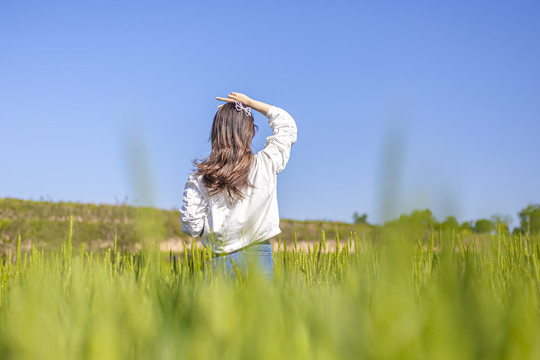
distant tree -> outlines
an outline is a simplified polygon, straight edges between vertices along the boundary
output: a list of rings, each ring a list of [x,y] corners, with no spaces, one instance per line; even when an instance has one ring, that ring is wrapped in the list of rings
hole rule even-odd
[[[470,222],[464,222],[460,224],[459,229],[462,231],[466,231],[470,232],[474,231],[474,227],[472,221],[468,221]]]
[[[490,220],[484,219],[480,219],[475,222],[474,228],[474,232],[477,233],[488,233],[494,230],[494,225]]]
[[[431,230],[439,228],[436,220],[429,208],[424,210],[414,210],[409,214],[403,214],[397,219],[389,221],[385,223],[384,229],[404,238],[414,241],[420,240],[421,241],[426,241],[431,233]]]
[[[432,210],[426,209],[424,210],[414,210],[409,217],[410,221],[415,225],[426,228],[430,228],[437,224],[437,222],[431,211]]]
[[[393,220],[387,223],[389,225],[393,225],[404,226],[409,228],[424,229],[430,229],[438,224],[430,209],[426,209],[424,210],[413,210],[410,215],[404,214],[400,215],[400,216],[397,220]]]
[[[457,217],[452,216],[448,216],[444,221],[440,223],[440,227],[441,231],[445,231],[458,230],[459,228],[459,223],[456,218]]]
[[[540,232],[540,204],[530,204],[518,214],[520,218],[521,227],[522,233],[534,234]]]
[[[353,215],[353,220],[354,224],[365,224],[367,223],[367,219],[368,215],[364,213],[365,214],[359,215],[358,212],[355,212]]]
[[[509,233],[509,227],[512,222],[512,217],[507,215],[495,214],[490,218],[495,230],[500,232],[503,233]]]

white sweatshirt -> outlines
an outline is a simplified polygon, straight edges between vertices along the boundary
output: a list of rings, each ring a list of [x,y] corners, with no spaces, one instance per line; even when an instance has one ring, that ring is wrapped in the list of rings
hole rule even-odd
[[[253,187],[249,187],[243,190],[245,198],[239,200],[233,207],[224,193],[209,197],[202,181],[202,177],[195,174],[190,175],[184,189],[183,198],[184,203],[180,211],[181,215],[182,231],[193,237],[201,235],[201,240],[205,246],[210,246],[213,252],[219,254],[232,252],[254,243],[266,240],[280,233],[277,197],[277,176],[285,167],[289,159],[291,147],[297,140],[297,128],[294,120],[285,110],[272,106],[266,114],[269,120],[269,124],[273,131],[273,135],[267,137],[264,149],[255,154],[249,176],[249,180]]]

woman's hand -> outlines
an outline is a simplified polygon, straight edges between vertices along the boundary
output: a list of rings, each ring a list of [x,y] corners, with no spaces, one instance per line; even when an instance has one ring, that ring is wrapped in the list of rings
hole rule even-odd
[[[237,101],[241,102],[244,106],[250,107],[266,116],[266,115],[271,107],[271,105],[255,100],[254,100],[243,94],[235,92],[231,92],[226,98],[216,97],[216,99],[221,101],[233,103]],[[222,104],[217,107],[220,108],[225,104]]]
[[[231,93],[226,96],[228,96],[227,98],[217,97],[215,98],[218,100],[226,102],[230,102],[235,103],[233,102],[237,101],[241,102],[244,106],[248,106],[250,107],[252,106],[251,102],[253,101],[249,97],[243,94],[235,92],[231,92]],[[222,104],[217,107],[220,108],[225,104]]]

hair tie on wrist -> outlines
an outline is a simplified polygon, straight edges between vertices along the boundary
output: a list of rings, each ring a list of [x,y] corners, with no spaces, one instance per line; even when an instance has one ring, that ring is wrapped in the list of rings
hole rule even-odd
[[[245,110],[243,111],[247,114],[245,115],[251,116],[251,108],[243,105],[241,102],[237,101],[235,101],[235,107],[237,111],[240,111]]]

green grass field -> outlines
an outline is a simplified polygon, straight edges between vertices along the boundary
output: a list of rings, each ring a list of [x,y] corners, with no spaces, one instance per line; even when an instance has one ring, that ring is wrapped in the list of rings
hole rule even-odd
[[[353,233],[338,240],[334,250],[328,251],[323,235],[305,251],[293,243],[282,242],[274,254],[275,281],[269,284],[252,272],[229,281],[208,266],[209,251],[194,247],[180,255],[160,252],[156,246],[149,246],[138,252],[122,251],[117,245],[98,253],[71,246],[78,227],[65,228],[66,240],[59,251],[45,251],[32,247],[27,253],[16,250],[5,255],[0,266],[0,359],[410,359],[540,359],[539,281],[540,277],[540,246],[537,237],[511,236],[503,233],[480,239],[464,240],[455,232],[431,233],[427,238],[413,237],[392,227],[382,228],[378,241]]]

